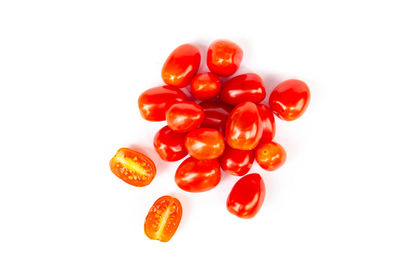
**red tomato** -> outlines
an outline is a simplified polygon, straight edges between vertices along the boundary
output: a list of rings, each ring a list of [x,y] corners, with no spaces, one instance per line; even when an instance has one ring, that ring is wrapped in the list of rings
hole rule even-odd
[[[224,102],[231,105],[236,105],[248,101],[255,103],[258,103],[265,99],[266,93],[265,88],[262,80],[260,76],[254,73],[249,73],[236,76],[227,81],[222,88],[220,95],[220,99]]]
[[[221,86],[221,85],[220,81],[216,75],[210,72],[206,73],[200,73],[196,75],[193,79],[191,83],[191,92],[194,97],[201,100],[211,99],[215,97],[219,94]]]
[[[198,127],[202,122],[204,118],[204,114],[203,110],[201,106],[193,102],[189,101],[184,101],[179,103],[173,104],[168,110],[166,114],[166,118],[168,125],[173,131],[181,133],[190,131]]]
[[[189,154],[195,158],[200,160],[209,159],[213,159],[217,158],[224,152],[225,146],[224,138],[222,134],[218,130],[209,128],[200,128],[192,131],[187,134],[185,140],[185,146]]]
[[[198,48],[193,45],[189,44],[185,44],[176,48],[169,56],[165,62],[162,69],[162,78],[165,83],[177,87],[184,87],[188,85],[194,76],[197,72],[200,65],[201,56]]]
[[[240,150],[231,148],[227,146],[223,154],[219,159],[222,170],[231,174],[231,175],[242,176],[246,174],[250,169],[253,163],[254,159],[254,154],[252,150]]]
[[[225,135],[227,143],[233,148],[237,149],[246,150],[251,150],[255,148],[258,144],[262,136],[263,130],[262,123],[256,104],[249,102],[245,102],[236,106],[231,113],[228,118],[226,125]]]
[[[158,154],[163,160],[168,161],[177,161],[185,157],[187,153],[184,143],[185,138],[186,134],[178,133],[172,131],[167,125],[158,131],[154,137],[153,145]]]
[[[171,105],[177,102],[180,102],[186,99],[186,95],[178,89],[170,86],[161,86],[159,87],[155,87],[147,90],[141,94],[138,100],[139,109],[141,114],[144,119],[151,121],[162,121],[166,119],[165,115],[167,110],[169,109]]]
[[[270,142],[265,143],[261,143],[257,148],[255,154],[256,152],[256,160],[261,167],[266,170],[271,171],[278,169],[279,167],[283,165],[286,160],[286,152],[282,146],[275,142],[270,141]]]
[[[183,190],[190,192],[200,192],[207,191],[217,186],[220,181],[221,177],[220,165],[217,159],[207,160],[199,160],[192,157],[189,157],[181,163],[176,172],[175,177],[175,181],[178,186]]]
[[[225,131],[225,127],[227,119],[232,109],[230,106],[220,102],[203,101],[203,102],[200,103],[201,108],[202,107],[205,114],[205,118],[202,123],[200,127],[205,128],[213,128],[218,130],[222,133],[226,132]]]
[[[151,183],[156,174],[156,168],[152,160],[145,155],[139,152],[126,148],[122,148],[117,151],[115,156],[111,159],[110,164],[110,168],[113,173],[122,180],[127,183],[134,186],[141,187],[145,186]]]
[[[243,57],[243,52],[241,48],[236,44],[230,41],[226,40],[217,40],[210,44],[207,53],[207,64],[210,71],[218,75],[223,76],[229,76],[235,73],[239,67]]]
[[[265,186],[263,181],[260,175],[253,173],[254,174],[249,174],[243,177],[235,184],[230,193],[227,200],[227,208],[229,212],[241,218],[251,218],[255,216],[261,207],[264,201],[265,197]]]
[[[179,200],[173,197],[169,196],[163,196],[156,200],[157,201],[153,204],[148,213],[145,220],[144,229],[146,236],[153,240],[158,240],[162,242],[168,242],[172,237],[175,233],[180,223],[182,215],[182,208],[181,204]]]
[[[305,111],[310,101],[310,92],[308,86],[304,82],[299,80],[291,79],[292,80],[287,80],[277,85],[272,92],[269,101],[269,105],[272,111],[280,118],[284,120],[291,121],[296,119],[300,117]]]
[[[276,129],[274,116],[270,109],[265,105],[262,104],[258,104],[257,107],[261,118],[263,131],[262,137],[261,141],[265,141],[266,142],[270,141],[274,138]]]

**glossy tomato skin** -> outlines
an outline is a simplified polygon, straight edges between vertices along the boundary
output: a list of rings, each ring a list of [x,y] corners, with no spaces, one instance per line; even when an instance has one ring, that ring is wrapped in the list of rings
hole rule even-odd
[[[145,220],[144,229],[146,236],[153,240],[158,240],[162,242],[168,242],[176,232],[180,223],[182,215],[182,206],[179,200],[171,196],[162,196],[153,204],[148,213]]]
[[[277,85],[272,92],[269,101],[269,105],[271,109],[279,118],[287,121],[291,121],[297,119],[304,113],[308,106],[310,101],[310,91],[306,83],[302,81],[294,79],[290,79],[283,82]]]
[[[181,133],[177,133],[173,131],[167,126],[165,126],[158,131],[154,137],[153,144],[156,151],[161,158],[166,161],[177,161],[183,158],[188,154],[184,145],[184,142],[186,134]]]
[[[273,171],[277,169],[283,165],[285,163],[286,159],[286,152],[282,146],[275,142],[271,141],[269,142],[261,143],[257,148],[255,154],[256,152],[256,160],[260,166],[264,169],[269,171]]]
[[[110,162],[110,168],[113,173],[122,180],[127,183],[134,186],[141,187],[145,186],[151,183],[156,174],[156,168],[153,161],[145,155],[139,152],[126,148],[120,148]]]
[[[204,114],[203,110],[201,106],[193,102],[189,101],[181,101],[183,102],[176,103],[171,106],[166,113],[166,118],[168,126],[174,131],[180,133],[187,132],[192,130],[198,127],[202,122],[204,118]]]
[[[260,76],[254,73],[248,73],[239,75],[232,78],[225,83],[221,90],[220,99],[224,102],[231,105],[236,105],[248,101],[255,103],[259,103],[266,97],[266,93],[264,85],[262,80]]]
[[[144,119],[151,121],[162,121],[166,119],[166,112],[172,104],[186,100],[186,95],[180,90],[176,88],[169,86],[159,86],[147,90],[141,94],[138,100],[138,104],[141,115]]]
[[[200,160],[210,159],[214,159],[219,157],[224,151],[225,147],[225,143],[223,135],[218,130],[210,128],[199,128],[190,132],[186,135],[185,142],[185,146],[189,154],[193,157]]]
[[[274,138],[276,130],[275,121],[275,120],[274,116],[272,112],[266,105],[262,104],[258,104],[257,107],[261,118],[263,131],[261,141],[267,142],[272,140]]]
[[[193,79],[191,83],[191,87],[190,87],[192,95],[196,98],[202,100],[211,99],[215,97],[219,94],[221,87],[221,83],[218,77],[214,74],[210,72],[206,72],[208,73],[200,73],[196,75]]]
[[[213,128],[218,130],[222,133],[226,132],[225,131],[225,128],[226,122],[231,111],[232,111],[232,107],[228,105],[221,102],[202,101],[200,104],[201,108],[202,107],[205,114],[205,118],[202,123],[200,127],[205,128]]]
[[[249,174],[243,177],[235,184],[230,193],[227,200],[227,208],[229,212],[241,218],[252,218],[257,214],[261,207],[264,201],[265,197],[265,185],[260,175],[253,173],[254,174]]]
[[[202,192],[207,191],[217,186],[220,181],[221,177],[220,165],[217,159],[207,160],[199,160],[192,157],[189,157],[181,163],[176,172],[175,177],[175,182],[182,190],[190,192]]]
[[[210,44],[207,53],[207,64],[210,71],[220,76],[229,76],[235,73],[239,67],[243,57],[243,52],[241,48],[236,44],[230,41],[226,40],[217,40]]]
[[[254,161],[254,154],[252,150],[242,150],[234,149],[228,146],[227,146],[223,154],[219,159],[222,170],[236,176],[242,176],[249,172],[251,168]]]
[[[237,149],[244,150],[251,150],[255,148],[258,144],[261,139],[263,131],[261,119],[257,107],[255,103],[249,102],[245,102],[236,106],[232,111],[228,118],[226,125],[225,135],[226,141],[230,147]]]
[[[190,82],[197,72],[200,65],[201,56],[198,48],[193,45],[189,44],[185,44],[176,48],[169,56],[165,62],[162,69],[162,78],[165,83],[169,85],[181,88],[187,86]]]

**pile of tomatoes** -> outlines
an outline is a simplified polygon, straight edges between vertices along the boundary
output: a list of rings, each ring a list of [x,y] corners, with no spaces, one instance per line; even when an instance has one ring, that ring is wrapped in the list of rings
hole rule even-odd
[[[189,155],[179,166],[175,174],[175,181],[180,189],[190,192],[204,192],[217,186],[221,179],[221,169],[231,175],[242,176],[232,188],[226,203],[228,211],[241,218],[250,218],[256,215],[263,203],[265,195],[265,185],[259,173],[248,174],[255,159],[264,170],[273,171],[283,165],[286,159],[286,152],[282,146],[273,141],[275,134],[275,122],[274,113],[278,118],[289,121],[294,120],[303,114],[309,104],[310,94],[308,87],[303,81],[293,79],[284,81],[275,87],[270,96],[268,106],[261,103],[266,98],[266,91],[261,77],[254,73],[241,74],[222,83],[220,78],[231,76],[239,69],[243,56],[243,50],[236,44],[227,40],[217,40],[210,44],[207,53],[207,66],[211,72],[197,73],[201,62],[200,50],[192,44],[181,45],[171,53],[164,64],[161,74],[165,85],[148,89],[139,96],[138,103],[141,116],[148,121],[166,121],[167,125],[159,130],[154,136],[154,147],[160,157],[166,161],[178,161]],[[173,236],[178,227],[182,214],[182,207],[178,199],[170,196],[163,196],[157,200],[151,208],[145,220],[145,233],[149,238],[166,242]],[[156,173],[156,168],[152,160],[139,152],[122,147],[111,160],[110,166],[113,173],[127,183],[136,186],[145,186],[151,183]],[[190,87],[191,96],[189,98],[180,88]]]

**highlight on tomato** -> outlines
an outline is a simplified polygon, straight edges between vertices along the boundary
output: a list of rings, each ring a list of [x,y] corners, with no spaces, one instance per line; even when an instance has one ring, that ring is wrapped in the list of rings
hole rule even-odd
[[[177,161],[183,158],[188,154],[185,147],[184,142],[186,134],[182,133],[177,133],[173,131],[167,126],[165,126],[158,131],[154,137],[153,141],[153,145],[160,158],[166,161]]]
[[[200,128],[193,130],[186,135],[185,142],[185,146],[189,154],[195,158],[200,160],[207,159],[214,159],[219,157],[224,152],[225,146],[224,136],[218,130],[210,128]]]
[[[210,72],[206,72],[208,73],[200,73],[196,75],[193,79],[191,83],[190,89],[193,96],[198,99],[201,100],[211,99],[215,97],[219,94],[221,86],[221,83],[218,77],[214,74]]]
[[[267,142],[272,140],[274,138],[276,130],[275,121],[275,120],[274,116],[272,112],[266,105],[262,104],[258,104],[257,106],[262,123],[263,134],[262,135],[261,141]]]
[[[254,154],[252,150],[241,150],[232,148],[227,146],[223,154],[219,159],[222,170],[233,175],[238,176],[242,176],[249,172],[251,168],[254,161]]]
[[[166,118],[168,126],[174,131],[181,133],[190,131],[200,126],[205,116],[202,107],[194,102],[188,101],[182,101],[171,106],[166,113]]]
[[[243,51],[238,45],[231,41],[227,40],[217,40],[210,44],[207,53],[207,65],[210,71],[220,76],[229,76],[235,73],[239,67],[241,63],[243,56]]]

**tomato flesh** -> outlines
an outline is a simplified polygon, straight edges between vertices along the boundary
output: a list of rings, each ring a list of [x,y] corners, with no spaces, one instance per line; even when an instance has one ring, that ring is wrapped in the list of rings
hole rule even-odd
[[[260,166],[264,169],[269,171],[273,171],[277,169],[283,165],[285,163],[286,159],[286,152],[282,146],[275,142],[269,141],[271,142],[262,143],[257,147],[256,152],[256,160]]]
[[[221,102],[204,101],[200,103],[201,108],[202,107],[205,114],[205,117],[200,127],[205,128],[213,128],[218,130],[222,133],[223,133],[225,132],[225,128],[226,122],[231,111],[232,111],[232,107],[228,105]]]
[[[242,176],[249,172],[250,168],[251,168],[254,161],[254,154],[252,150],[242,150],[234,149],[228,146],[227,146],[223,154],[219,159],[222,170],[236,176]]]
[[[225,148],[225,143],[223,135],[218,130],[209,128],[199,128],[190,132],[186,135],[185,142],[185,146],[189,154],[195,158],[200,160],[205,159],[214,159],[219,157],[223,152]]]
[[[182,133],[177,133],[173,131],[167,126],[165,126],[157,132],[154,137],[153,144],[156,151],[161,158],[166,161],[175,161],[179,160],[183,158],[188,154],[184,145],[184,141],[186,135]]]
[[[220,76],[229,76],[235,73],[239,67],[243,57],[243,52],[241,48],[236,44],[230,41],[226,40],[217,40],[210,44],[207,53],[207,64],[210,71]]]
[[[219,78],[214,74],[210,72],[206,73],[200,73],[196,75],[193,79],[191,83],[191,92],[194,97],[201,100],[211,99],[215,97],[219,94],[221,86],[221,84]]]
[[[263,131],[261,141],[265,141],[266,142],[270,141],[274,138],[276,130],[275,121],[275,120],[274,116],[272,112],[266,105],[262,104],[258,104],[257,106],[262,123],[262,127]]]
[[[204,114],[203,110],[201,106],[193,102],[189,101],[184,101],[179,103],[173,104],[168,110],[166,114],[166,118],[168,125],[173,131],[181,133],[190,131],[198,127],[202,122],[204,118]]]

